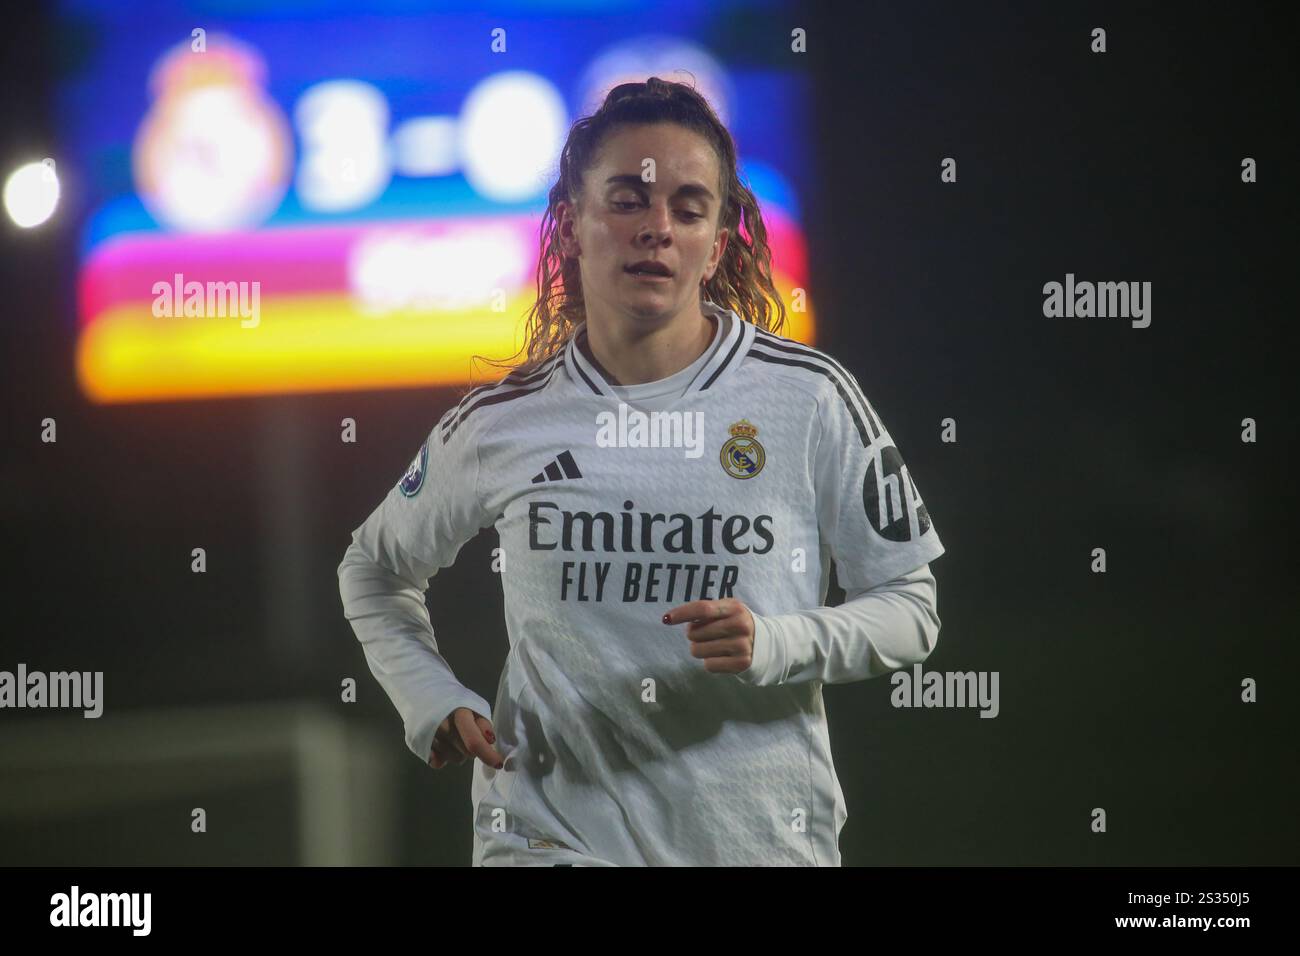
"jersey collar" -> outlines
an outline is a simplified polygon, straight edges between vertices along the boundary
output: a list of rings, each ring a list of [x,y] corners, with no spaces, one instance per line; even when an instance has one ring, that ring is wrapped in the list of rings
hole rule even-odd
[[[738,367],[754,340],[756,333],[754,325],[740,319],[733,310],[724,309],[709,301],[701,302],[701,309],[728,326],[710,358],[688,386],[684,394],[700,392],[717,386]],[[571,380],[582,394],[594,394],[614,399],[618,396],[598,365],[590,360],[578,346],[581,339],[586,336],[586,327],[584,322],[571,337],[565,349],[565,366]],[[730,316],[731,321],[727,322],[725,316]]]

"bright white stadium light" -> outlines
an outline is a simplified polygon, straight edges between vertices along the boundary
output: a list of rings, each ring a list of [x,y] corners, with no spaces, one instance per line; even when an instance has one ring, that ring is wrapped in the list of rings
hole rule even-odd
[[[492,76],[477,85],[470,93],[461,112],[460,149],[466,179],[480,195],[496,201],[509,202],[526,200],[546,191],[555,172],[552,168],[562,147],[567,124],[566,110],[562,96],[545,77],[523,71],[511,71]]]
[[[53,161],[27,163],[13,172],[7,179],[3,192],[4,206],[11,219],[20,227],[29,228],[43,223],[53,214],[58,202],[60,191],[55,167]]]

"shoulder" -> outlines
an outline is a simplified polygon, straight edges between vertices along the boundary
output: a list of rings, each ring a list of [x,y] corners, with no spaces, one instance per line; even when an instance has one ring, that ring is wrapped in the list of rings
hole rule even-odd
[[[859,399],[865,402],[857,379],[845,366],[826,351],[755,327],[755,336],[747,358],[752,361],[758,373],[784,382],[811,395],[821,407],[841,403],[857,404]]]
[[[440,444],[472,441],[490,429],[494,423],[510,412],[516,412],[525,404],[537,401],[563,363],[562,351],[527,369],[516,369],[489,383],[469,389],[439,420],[432,437]]]
[[[883,425],[856,378],[848,368],[826,351],[757,328],[750,356],[772,375],[778,376],[812,395],[816,403],[818,418],[824,428],[838,431],[846,429],[856,433],[864,446],[871,444],[883,432]]]

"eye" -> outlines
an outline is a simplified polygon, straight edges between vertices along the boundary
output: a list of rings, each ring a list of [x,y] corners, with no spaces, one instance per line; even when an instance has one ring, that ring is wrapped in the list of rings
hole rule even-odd
[[[611,203],[617,208],[624,207],[635,207],[640,205],[639,203],[631,201],[620,201],[616,200]]]
[[[695,213],[687,212],[683,214],[688,217],[692,220],[701,219],[705,216]]]

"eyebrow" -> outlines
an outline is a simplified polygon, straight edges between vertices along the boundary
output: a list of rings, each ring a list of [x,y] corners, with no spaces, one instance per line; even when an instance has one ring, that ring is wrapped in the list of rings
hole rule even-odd
[[[710,200],[716,200],[714,194],[704,185],[697,183],[688,183],[681,186],[674,192],[674,196],[683,196],[703,198]],[[608,177],[606,185],[617,184],[630,186],[645,189],[648,185],[639,174],[619,174]]]

